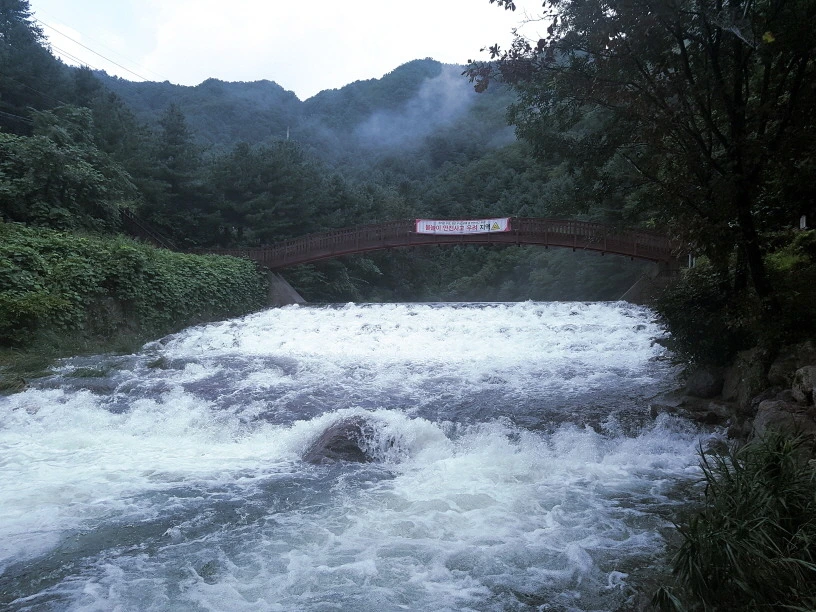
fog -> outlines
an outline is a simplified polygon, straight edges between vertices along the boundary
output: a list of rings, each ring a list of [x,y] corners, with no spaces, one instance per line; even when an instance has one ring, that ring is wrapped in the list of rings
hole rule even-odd
[[[354,137],[360,146],[375,149],[410,148],[416,147],[427,137],[439,129],[451,126],[473,107],[477,95],[468,81],[462,76],[460,67],[445,65],[438,76],[424,81],[416,95],[397,110],[384,110],[376,112],[355,128]]]

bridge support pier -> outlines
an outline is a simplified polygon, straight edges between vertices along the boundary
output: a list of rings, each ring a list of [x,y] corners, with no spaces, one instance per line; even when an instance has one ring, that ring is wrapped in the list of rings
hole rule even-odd
[[[294,304],[302,304],[306,302],[304,298],[279,274],[271,270],[267,270],[268,287],[268,305],[277,307]]]
[[[620,300],[629,302],[640,305],[645,305],[658,296],[664,288],[674,280],[680,272],[680,263],[679,259],[674,259],[670,262],[661,262],[657,263],[648,271],[637,280],[634,285],[621,296]]]

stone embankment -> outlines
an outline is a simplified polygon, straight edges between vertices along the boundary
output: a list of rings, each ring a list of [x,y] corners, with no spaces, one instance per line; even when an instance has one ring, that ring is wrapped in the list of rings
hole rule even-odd
[[[816,406],[814,400],[816,385],[816,343],[808,341],[797,345],[784,347],[774,359],[757,348],[740,353],[732,365],[724,368],[701,368],[690,372],[683,390],[665,397],[651,406],[653,416],[666,412],[680,415],[707,424],[728,426],[729,437],[744,440],[759,437],[771,429],[790,434],[799,434],[811,439],[816,445]]]

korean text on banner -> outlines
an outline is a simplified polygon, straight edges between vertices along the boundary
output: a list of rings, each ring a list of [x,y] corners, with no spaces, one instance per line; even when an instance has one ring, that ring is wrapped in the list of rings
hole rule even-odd
[[[510,218],[495,218],[493,219],[465,220],[438,220],[416,219],[416,232],[420,234],[475,234],[501,232],[505,232],[510,231]]]

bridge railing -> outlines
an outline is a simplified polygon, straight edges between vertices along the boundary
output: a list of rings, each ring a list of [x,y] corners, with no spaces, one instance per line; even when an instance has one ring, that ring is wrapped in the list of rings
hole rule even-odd
[[[674,246],[666,236],[647,230],[619,230],[600,223],[570,220],[555,220],[535,218],[514,218],[512,226],[520,236],[525,238],[527,244],[541,244],[594,250],[631,256],[645,259],[666,260],[671,259]]]
[[[665,236],[646,230],[618,230],[600,223],[569,220],[557,220],[534,218],[511,218],[509,232],[461,235],[457,234],[445,235],[419,234],[415,232],[415,220],[410,219],[363,225],[317,233],[263,247],[238,249],[217,249],[209,252],[251,258],[263,265],[274,269],[332,257],[387,248],[436,244],[532,244],[544,246],[554,246],[619,254],[654,261],[672,261],[674,245]]]

